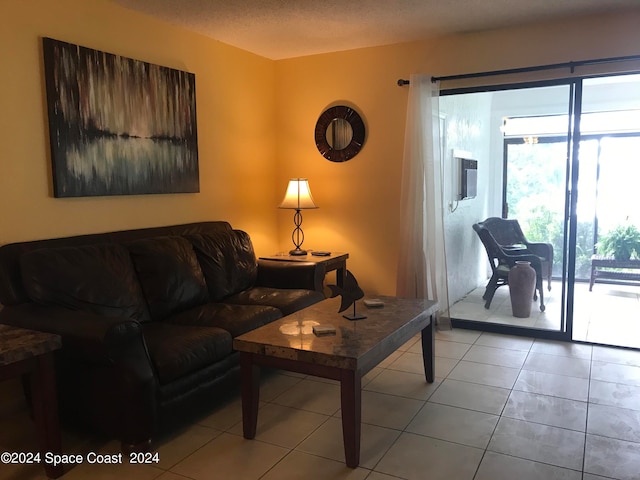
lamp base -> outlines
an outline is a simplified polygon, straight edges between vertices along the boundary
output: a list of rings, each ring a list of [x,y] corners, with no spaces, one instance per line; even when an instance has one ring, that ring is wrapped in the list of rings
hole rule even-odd
[[[307,252],[308,251],[297,248],[296,249],[289,251],[289,255],[296,256],[303,256],[307,255]]]

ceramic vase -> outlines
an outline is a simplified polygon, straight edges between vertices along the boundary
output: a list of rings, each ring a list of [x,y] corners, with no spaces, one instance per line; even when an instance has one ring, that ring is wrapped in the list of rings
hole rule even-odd
[[[508,280],[513,316],[521,318],[528,318],[531,313],[532,303],[535,290],[536,276],[535,269],[531,267],[530,262],[524,261],[516,261],[515,266],[510,269],[508,276]]]

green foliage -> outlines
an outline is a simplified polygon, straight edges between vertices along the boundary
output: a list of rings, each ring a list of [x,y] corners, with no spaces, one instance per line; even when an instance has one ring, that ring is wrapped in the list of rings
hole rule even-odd
[[[616,260],[629,260],[633,254],[640,255],[640,232],[636,226],[631,224],[620,225],[606,234],[602,236],[597,245],[598,253],[602,255],[613,255]]]

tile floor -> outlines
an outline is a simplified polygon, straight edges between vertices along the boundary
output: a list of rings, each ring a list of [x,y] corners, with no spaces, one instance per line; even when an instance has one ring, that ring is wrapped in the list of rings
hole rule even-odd
[[[275,372],[263,379],[257,439],[243,440],[239,395],[235,395],[190,426],[156,442],[160,461],[155,465],[79,465],[69,469],[62,479],[258,480],[340,479],[357,480],[427,479],[432,480],[553,480],[640,479],[640,352],[580,344],[560,343],[456,329],[436,333],[436,383],[426,385],[421,369],[420,344],[416,336],[366,376],[364,381],[361,467],[350,470],[343,463],[338,384],[310,377]],[[16,381],[0,384],[0,451],[35,449],[31,427]],[[118,452],[118,443],[65,432],[64,445],[67,452]],[[45,478],[39,466],[0,465],[0,480]]]
[[[590,293],[587,283],[577,283],[575,290],[573,340],[635,348],[640,348],[640,286],[617,285],[596,283]],[[534,304],[529,318],[517,318],[512,315],[508,286],[498,288],[489,309],[485,309],[483,297],[485,286],[477,288],[452,306],[450,311],[453,318],[473,320],[542,329],[559,330],[561,319],[561,299],[562,287],[560,282],[554,281],[550,293],[545,287],[545,312],[539,312],[538,304]]]

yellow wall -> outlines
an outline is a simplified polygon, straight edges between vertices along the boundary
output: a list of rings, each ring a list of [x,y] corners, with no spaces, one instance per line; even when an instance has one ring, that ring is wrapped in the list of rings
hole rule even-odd
[[[275,68],[274,62],[136,13],[104,0],[0,0],[0,210],[0,244],[22,240],[205,220],[228,220],[233,226],[251,232],[257,250],[270,252],[276,249],[276,210],[274,149],[275,145],[274,112]],[[53,198],[52,188],[41,40],[43,36],[49,37],[120,55],[195,73],[200,173],[200,193],[60,199]]]
[[[305,247],[350,252],[349,267],[369,294],[393,294],[395,290],[399,196],[407,88],[396,87],[396,80],[417,72],[445,75],[595,58],[640,54],[640,12],[580,18],[572,21],[452,36],[407,44],[356,50],[273,62],[123,8],[105,0],[0,0],[0,243],[30,239],[221,218],[250,232],[259,254],[291,249],[292,211],[275,209],[284,192],[289,177],[307,177],[319,209],[304,212]],[[51,177],[41,44],[42,35],[195,73],[196,79],[201,194],[193,194],[60,199],[52,198]],[[363,117],[368,131],[365,145],[359,156],[345,163],[332,163],[322,158],[315,148],[313,134],[317,118],[326,107],[339,103],[355,106]]]
[[[351,254],[348,265],[365,291],[372,294],[394,294],[398,245],[399,195],[405,118],[408,87],[398,88],[396,81],[413,73],[445,75],[530,66],[579,60],[640,54],[640,10],[634,13],[580,18],[572,21],[452,36],[408,44],[364,49],[284,60],[277,63],[278,145],[278,181],[283,193],[287,178],[298,176],[309,178],[310,186],[319,209],[304,212],[305,245],[309,248],[347,251]],[[316,119],[328,105],[340,102],[357,107],[367,126],[367,139],[363,150],[353,159],[344,163],[333,163],[324,159],[315,148],[313,135]],[[281,242],[286,246],[292,227],[290,215],[281,213],[278,220]],[[565,71],[554,75],[568,76]]]

